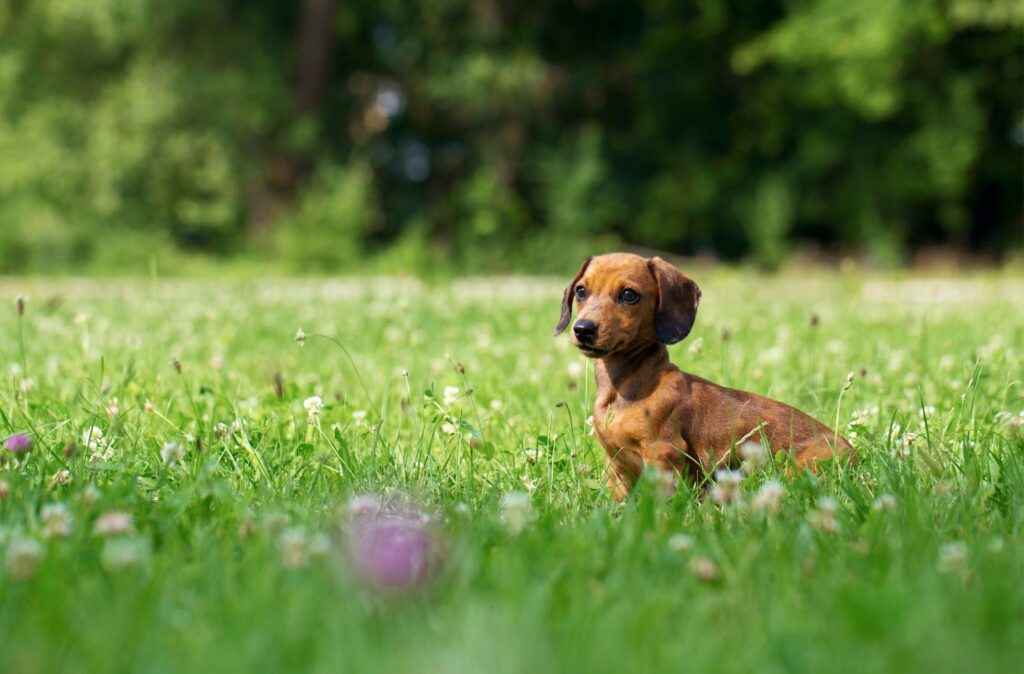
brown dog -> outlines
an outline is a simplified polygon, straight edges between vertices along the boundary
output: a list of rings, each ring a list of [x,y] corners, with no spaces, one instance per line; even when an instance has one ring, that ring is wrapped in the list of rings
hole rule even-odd
[[[625,498],[646,466],[684,475],[697,482],[722,465],[732,461],[743,443],[755,443],[758,450],[764,437],[773,453],[792,451],[797,465],[813,468],[816,461],[852,452],[849,443],[824,425],[793,407],[755,394],[727,388],[681,371],[670,362],[666,346],[680,341],[690,334],[702,293],[695,282],[657,256],[648,260],[633,254],[617,253],[587,259],[565,291],[556,336],[563,332],[571,319],[573,299],[578,304],[578,315],[572,331],[572,342],[586,356],[598,359],[595,368],[597,387],[594,415],[595,432],[610,459],[609,486],[616,501]]]

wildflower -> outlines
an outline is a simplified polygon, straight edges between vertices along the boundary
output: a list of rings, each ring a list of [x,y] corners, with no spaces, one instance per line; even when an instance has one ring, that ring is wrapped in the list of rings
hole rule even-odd
[[[11,577],[17,580],[29,580],[34,576],[37,566],[44,557],[45,551],[41,544],[37,540],[26,538],[19,538],[11,542],[7,547],[5,560],[7,570]]]
[[[496,399],[492,399],[489,404],[490,409],[494,411],[500,411],[503,407],[503,401]]]
[[[439,556],[439,544],[427,515],[412,510],[401,513],[374,517],[362,521],[349,532],[348,547],[354,570],[358,578],[372,588],[392,592],[406,592],[420,587],[435,571]]]
[[[15,433],[6,438],[4,442],[4,447],[12,454],[17,456],[26,454],[32,447],[33,443],[32,439],[29,435],[21,433]]]
[[[10,483],[6,480],[0,480],[0,500],[6,499],[9,495],[10,491]]]
[[[107,540],[101,550],[100,561],[103,568],[107,571],[113,573],[119,572],[143,565],[149,560],[151,552],[149,541],[143,538],[131,537],[121,537]]]
[[[119,399],[114,396],[105,408],[108,415],[112,416],[116,416],[119,412]]]
[[[308,553],[311,558],[319,559],[323,559],[329,554],[331,547],[331,540],[329,536],[321,532],[314,535],[308,540]]]
[[[855,377],[855,372],[850,371],[847,376],[846,381],[843,387],[842,391],[846,391],[851,388]]]
[[[301,528],[294,527],[283,530],[278,539],[278,544],[281,550],[283,563],[287,568],[296,569],[304,567],[308,560],[308,547],[305,533]]]
[[[965,569],[968,559],[968,547],[966,543],[962,541],[956,541],[944,544],[939,548],[937,565],[940,572],[950,572]]]
[[[49,478],[48,485],[49,489],[54,490],[57,486],[70,484],[72,477],[69,469],[61,469],[56,472]]]
[[[97,451],[104,443],[104,433],[98,426],[91,426],[90,428],[83,432],[83,443],[92,451]]]
[[[501,517],[510,534],[517,535],[523,531],[532,519],[533,515],[528,494],[521,492],[511,492],[504,495],[501,501],[502,512]]]
[[[935,416],[936,412],[936,408],[930,405],[926,405],[920,409],[919,414],[922,418]]]
[[[165,444],[160,451],[161,460],[165,466],[173,466],[184,458],[184,449],[180,443],[172,441]]]
[[[768,453],[760,441],[752,439],[748,439],[737,448],[742,461],[742,470],[748,474],[767,463],[768,459]]]
[[[303,405],[307,411],[310,417],[317,415],[324,406],[320,396],[312,396],[305,399]]]
[[[714,561],[707,557],[703,556],[696,556],[691,560],[690,567],[690,571],[696,578],[702,582],[709,583],[716,581],[719,577],[719,570]]]
[[[453,406],[459,399],[460,390],[458,387],[450,386],[446,386],[443,391],[443,401],[446,406]]]
[[[527,460],[530,464],[537,464],[544,454],[543,450],[537,449],[530,449],[525,452]]]
[[[296,342],[300,345],[304,345],[307,338],[306,334],[300,327],[295,334],[294,338]]]
[[[15,301],[16,311],[18,316],[21,317],[23,316],[25,312],[26,299],[23,295],[18,295]]]
[[[441,429],[443,432],[449,435],[454,435],[457,431],[457,425],[447,421],[442,424]]]
[[[152,402],[147,399],[144,403],[144,411],[147,413],[155,413],[156,409]]]
[[[815,528],[821,531],[832,533],[838,531],[838,524],[835,518],[837,504],[831,497],[823,497],[819,499],[817,509],[809,515],[810,524]]]
[[[676,476],[674,472],[666,470],[654,469],[647,472],[647,477],[654,484],[656,496],[664,500],[668,500],[675,494],[676,488]]]
[[[703,337],[698,337],[697,339],[693,340],[688,348],[688,352],[695,355],[699,354],[702,350],[703,346]]]
[[[36,381],[32,378],[24,378],[20,383],[19,387],[21,391],[26,393],[31,392],[36,389]]]
[[[741,502],[742,494],[740,490],[740,485],[743,479],[743,473],[739,471],[727,469],[721,469],[716,472],[716,481],[714,486],[711,491],[712,500],[722,505],[727,505]]]
[[[470,508],[465,502],[460,502],[455,505],[453,509],[456,514],[462,517],[468,516],[470,512]]]
[[[896,498],[891,494],[887,493],[883,493],[876,498],[872,505],[872,509],[876,512],[884,512],[894,510],[897,504]]]
[[[43,506],[40,511],[40,522],[42,526],[42,535],[44,539],[49,539],[57,537],[66,537],[70,534],[72,521],[71,515],[66,506],[61,503],[51,503]]]
[[[567,372],[570,379],[575,381],[582,375],[584,368],[583,363],[573,360],[567,366]]]
[[[210,360],[210,367],[214,370],[218,371],[222,369],[224,365],[224,359],[220,356],[213,356]]]
[[[98,501],[102,494],[100,490],[94,485],[91,484],[86,486],[82,496],[83,502],[87,507],[93,507]]]
[[[368,413],[366,410],[359,409],[352,412],[352,419],[358,424],[362,424],[367,419]]]
[[[758,512],[774,514],[779,514],[781,507],[781,502],[785,494],[785,489],[778,481],[770,480],[762,484],[752,500],[751,505],[754,510]]]
[[[109,511],[99,516],[94,524],[93,530],[95,534],[106,537],[124,534],[131,532],[133,528],[133,521],[130,514],[120,511]]]
[[[670,549],[677,552],[685,552],[691,549],[694,542],[692,537],[686,534],[680,533],[672,535],[668,540],[667,544]]]

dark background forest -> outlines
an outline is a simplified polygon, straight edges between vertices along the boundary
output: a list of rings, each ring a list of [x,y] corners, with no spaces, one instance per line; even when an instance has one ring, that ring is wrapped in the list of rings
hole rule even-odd
[[[923,249],[949,249],[997,262],[1021,249],[1024,128],[1023,4],[1018,0],[645,0],[639,1],[357,0],[0,0],[0,273],[139,267],[153,255],[267,260],[293,271],[341,272],[368,268],[421,271],[440,265],[465,272],[561,270],[587,252],[623,245],[774,267],[799,250],[829,259],[852,255],[882,265],[909,263]]]

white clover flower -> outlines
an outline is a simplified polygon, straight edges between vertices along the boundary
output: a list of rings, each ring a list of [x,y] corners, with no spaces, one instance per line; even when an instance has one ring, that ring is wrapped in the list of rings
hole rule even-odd
[[[749,474],[767,463],[769,458],[769,455],[762,443],[758,440],[752,439],[748,439],[738,446],[738,452],[742,460],[742,467],[743,471]]]
[[[57,537],[66,537],[71,533],[72,519],[70,512],[63,503],[51,503],[43,506],[40,511],[40,522],[42,526],[42,535],[44,539],[49,539]]]
[[[443,401],[445,405],[450,407],[456,403],[459,398],[460,390],[458,387],[450,386],[446,386],[443,390]]]
[[[938,560],[937,565],[940,572],[951,572],[965,569],[967,564],[969,550],[967,544],[962,541],[955,541],[941,545],[938,554]]]
[[[496,399],[492,399],[489,404],[491,410],[496,411],[500,411],[503,407],[503,401]]]
[[[322,399],[318,396],[314,396],[304,399],[303,405],[307,411],[310,417],[317,415],[324,407]]]
[[[54,473],[49,479],[48,484],[48,488],[52,490],[58,486],[70,484],[72,477],[71,473],[69,469],[61,469]]]
[[[119,398],[115,397],[110,400],[110,401],[106,407],[106,412],[111,416],[116,416],[119,412]]]
[[[167,443],[161,448],[160,453],[161,458],[165,466],[173,466],[184,458],[184,449],[180,443],[171,441]]]
[[[283,530],[278,539],[278,545],[281,551],[284,566],[291,569],[303,568],[308,563],[309,549],[306,534],[301,528],[293,527]]]
[[[32,378],[24,378],[20,383],[19,387],[21,391],[26,393],[31,392],[36,389],[36,381]]]
[[[742,498],[742,494],[740,488],[743,478],[743,474],[741,471],[726,469],[719,469],[716,473],[716,480],[711,492],[712,499],[716,502],[722,505],[736,504],[740,502]]]
[[[896,508],[897,502],[896,498],[891,494],[887,493],[883,493],[876,498],[872,505],[872,509],[876,512],[892,511]]]
[[[567,366],[567,373],[571,380],[578,380],[584,371],[584,366],[581,362],[573,360]]]
[[[99,516],[94,524],[93,529],[94,533],[101,536],[112,536],[125,534],[131,532],[133,528],[133,521],[131,515],[122,511],[109,511]]]
[[[14,580],[28,580],[34,576],[38,565],[45,555],[45,549],[38,541],[28,538],[20,538],[12,541],[8,544],[5,559],[7,571]]]
[[[692,536],[682,533],[678,533],[673,535],[668,539],[667,544],[670,549],[677,552],[684,552],[688,551],[693,547],[694,541]]]
[[[691,560],[690,567],[690,571],[696,578],[702,582],[709,583],[716,581],[719,577],[719,570],[717,565],[710,558],[703,556],[696,556]]]
[[[697,339],[693,340],[690,344],[688,348],[688,352],[695,355],[699,354],[702,350],[703,346],[703,337],[698,337]]]
[[[143,408],[146,413],[153,413],[157,410],[154,405],[151,401],[147,399],[144,403],[144,407]]]
[[[774,480],[769,480],[762,484],[752,500],[751,505],[755,511],[768,514],[778,514],[781,509],[781,502],[786,493],[784,487],[778,482]]]
[[[294,339],[300,345],[304,344],[307,338],[306,334],[301,328],[296,331]]]
[[[523,531],[533,518],[529,495],[522,492],[511,492],[504,495],[501,501],[502,512],[501,517],[510,534],[517,535]]]
[[[352,419],[358,424],[365,422],[368,416],[368,411],[361,409],[357,409],[352,412]]]
[[[838,530],[838,523],[835,518],[837,505],[833,498],[827,497],[823,497],[819,499],[817,509],[809,515],[809,521],[812,526],[817,529],[824,532],[833,533]]]
[[[87,507],[91,507],[97,503],[102,494],[102,492],[95,486],[89,483],[85,489],[82,496],[83,502]]]
[[[441,430],[445,433],[449,435],[453,435],[457,433],[458,427],[451,422],[447,421],[441,425]]]
[[[102,567],[110,573],[116,573],[143,565],[149,560],[151,553],[150,545],[148,539],[133,537],[120,537],[106,540],[101,551],[100,560]]]
[[[104,436],[103,430],[96,426],[91,426],[90,428],[85,430],[82,436],[83,442],[89,450],[95,451],[103,444]]]
[[[538,463],[540,461],[544,454],[543,450],[537,449],[530,449],[525,451],[526,458],[529,463],[534,464]]]

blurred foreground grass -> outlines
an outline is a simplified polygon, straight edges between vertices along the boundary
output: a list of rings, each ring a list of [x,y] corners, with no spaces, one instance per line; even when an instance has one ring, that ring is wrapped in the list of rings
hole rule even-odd
[[[796,404],[851,437],[863,461],[853,470],[787,477],[771,465],[744,478],[740,505],[723,505],[685,488],[667,504],[647,482],[625,506],[614,505],[601,488],[602,451],[589,432],[592,366],[551,335],[563,280],[487,278],[435,284],[389,278],[334,281],[0,281],[9,309],[0,312],[0,436],[25,433],[34,445],[24,455],[7,452],[0,473],[0,622],[2,671],[349,671],[532,672],[696,670],[733,671],[1013,671],[1024,651],[1024,381],[1024,282],[1000,275],[944,280],[859,276],[765,277],[725,270],[695,275],[705,294],[694,333],[671,352],[684,370]],[[344,551],[345,503],[369,492],[428,512],[443,563],[430,584],[402,596],[376,594],[352,576]],[[755,508],[762,484],[776,479],[784,489],[778,513]],[[21,320],[13,302],[19,294],[29,298]],[[855,382],[838,403],[849,372]]]

